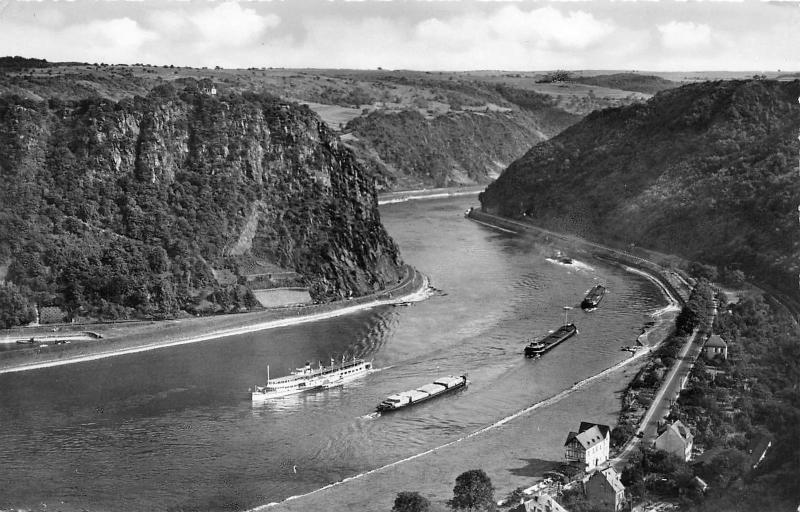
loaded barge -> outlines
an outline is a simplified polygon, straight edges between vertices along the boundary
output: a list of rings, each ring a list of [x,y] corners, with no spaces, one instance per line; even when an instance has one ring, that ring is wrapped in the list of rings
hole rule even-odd
[[[595,310],[603,298],[606,288],[602,285],[598,284],[591,289],[587,294],[583,300],[581,304],[581,308],[585,310]]]
[[[389,412],[422,402],[436,397],[465,387],[468,383],[466,375],[457,376],[452,376],[442,377],[429,384],[423,386],[419,388],[391,395],[378,404],[376,408],[377,412]]]
[[[577,334],[577,328],[572,322],[561,326],[555,331],[549,334],[541,340],[532,342],[524,349],[525,356],[529,358],[536,358],[540,357],[545,353],[564,341]]]

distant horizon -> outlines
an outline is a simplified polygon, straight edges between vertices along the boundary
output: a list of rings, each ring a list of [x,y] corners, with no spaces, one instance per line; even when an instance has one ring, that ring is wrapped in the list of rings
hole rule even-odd
[[[683,2],[668,0],[648,2],[602,0],[575,2],[538,0],[453,1],[313,0],[275,2],[142,0],[137,2],[77,0],[68,1],[9,1],[3,6],[0,21],[0,46],[9,55],[35,55],[53,62],[147,63],[156,66],[180,63],[180,67],[241,69],[267,67],[293,69],[371,69],[436,71],[501,70],[512,72],[536,70],[638,70],[730,72],[800,69],[800,58],[795,49],[800,46],[800,2],[795,0],[766,2],[746,1]]]
[[[405,68],[401,69],[377,68],[354,68],[259,66],[241,67],[201,67],[176,64],[156,64],[141,62],[132,63],[122,62],[93,62],[72,60],[60,61],[52,61],[36,56],[12,55],[4,55],[0,58],[20,58],[34,60],[43,60],[52,65],[82,65],[129,66],[156,67],[161,68],[173,66],[174,68],[219,71],[225,70],[234,71],[240,70],[245,71],[254,69],[263,70],[297,70],[320,71],[399,72],[434,73],[440,74],[451,73],[455,74],[464,73],[548,73],[561,70],[573,73],[604,73],[627,74],[675,74],[679,73],[756,74],[800,74],[800,67],[796,70],[786,70],[780,69],[774,70],[752,69],[737,70],[727,69],[697,69],[675,70],[601,68],[582,69],[558,68],[521,70],[517,69],[463,69],[441,70]]]

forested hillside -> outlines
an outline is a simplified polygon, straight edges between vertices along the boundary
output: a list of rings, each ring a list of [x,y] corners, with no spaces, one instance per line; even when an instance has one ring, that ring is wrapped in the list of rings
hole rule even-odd
[[[0,97],[0,278],[14,284],[4,289],[2,299],[60,305],[72,315],[100,318],[172,316],[181,312],[199,313],[240,310],[256,305],[244,276],[260,272],[261,285],[271,286],[270,279],[280,275],[310,288],[313,297],[321,301],[369,293],[399,280],[401,263],[396,246],[380,223],[373,179],[364,174],[350,152],[313,112],[267,94],[231,93],[212,95],[191,79],[178,88],[168,83],[154,88],[146,97],[134,96],[118,101],[102,98],[38,101],[11,95]]]
[[[497,177],[503,168],[533,143],[544,139],[544,135],[535,128],[537,124],[520,113],[513,116],[503,112],[470,113],[466,112],[452,113],[428,119],[417,111],[404,111],[395,113],[377,112],[355,119],[348,124],[347,129],[358,139],[347,142],[363,149],[358,154],[374,154],[371,167],[376,175],[389,175],[385,181],[392,183],[409,183],[408,189],[430,186],[442,187],[486,183]]]
[[[375,180],[380,191],[489,183],[503,169],[537,143],[558,133],[594,109],[628,104],[646,99],[649,95],[624,90],[575,84],[545,84],[538,81],[543,73],[471,72],[440,72],[372,70],[324,70],[265,68],[235,69],[196,69],[176,66],[52,63],[40,59],[0,58],[0,95],[12,94],[39,101],[55,98],[66,101],[101,97],[118,101],[138,95],[145,96],[155,87],[169,83],[181,90],[186,80],[203,81],[221,94],[260,91],[291,101],[308,104],[356,154],[358,160]]]
[[[659,93],[646,103],[597,111],[550,140],[536,146],[509,167],[480,197],[485,210],[516,218],[529,218],[538,224],[627,247],[642,246],[743,272],[797,298],[797,276],[800,271],[800,240],[798,236],[797,207],[800,202],[797,135],[800,129],[800,82],[749,80],[696,83]]]

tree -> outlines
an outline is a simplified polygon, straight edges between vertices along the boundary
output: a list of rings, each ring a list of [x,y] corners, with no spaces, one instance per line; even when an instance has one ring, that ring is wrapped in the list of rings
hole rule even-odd
[[[457,477],[455,486],[453,490],[454,497],[447,503],[453,508],[457,510],[480,511],[478,510],[493,510],[495,505],[494,494],[494,489],[490,479],[483,470],[475,469],[463,473]]]
[[[526,496],[524,492],[525,487],[518,487],[510,492],[507,496],[503,501],[503,506],[508,507],[515,507],[520,504],[524,500]]]
[[[699,279],[702,278],[712,281],[716,280],[719,274],[718,269],[714,266],[701,263],[697,262],[693,262],[689,264],[688,270],[691,275]]]
[[[430,508],[430,503],[428,499],[422,496],[417,492],[404,491],[397,494],[392,511],[393,512],[427,512]]]
[[[30,323],[35,319],[35,312],[28,300],[19,290],[15,285],[9,283],[6,285],[0,285],[0,327],[5,329],[19,325]]]

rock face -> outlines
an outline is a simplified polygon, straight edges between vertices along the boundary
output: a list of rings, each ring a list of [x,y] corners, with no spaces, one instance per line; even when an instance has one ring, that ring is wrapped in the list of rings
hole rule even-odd
[[[517,218],[528,217],[545,226],[623,245],[633,244],[677,254],[703,262],[745,271],[797,298],[797,275],[800,270],[800,240],[798,236],[797,209],[800,202],[797,135],[800,128],[800,82],[752,81],[703,82],[659,93],[645,104],[597,111],[551,140],[537,145],[513,164],[480,197],[485,210]]]
[[[256,304],[244,285],[248,267],[258,266],[300,275],[317,301],[366,294],[399,280],[402,264],[396,247],[380,223],[373,180],[365,175],[350,153],[313,112],[270,96],[244,93],[213,96],[191,87],[179,90],[164,84],[144,98],[38,102],[11,96],[0,99],[0,216],[0,264],[8,264],[7,280],[27,288],[32,301],[58,303],[75,313],[114,316],[173,314],[181,309],[198,313],[206,303],[216,305],[211,310],[230,310]],[[214,274],[238,275],[238,285],[217,282]]]

